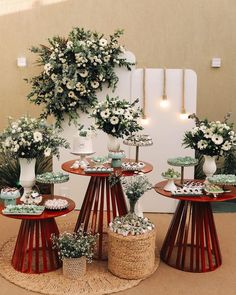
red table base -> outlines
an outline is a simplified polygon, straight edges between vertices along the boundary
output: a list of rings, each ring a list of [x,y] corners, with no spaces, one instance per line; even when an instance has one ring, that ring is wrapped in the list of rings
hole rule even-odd
[[[161,257],[164,262],[171,266],[184,271],[195,272],[203,272],[212,271],[219,267],[222,263],[220,249],[211,206],[209,202],[180,201],[177,208],[171,223],[161,250]]]
[[[123,191],[120,182],[111,187],[107,177],[92,176],[89,183],[85,196],[77,222],[75,227],[75,231],[79,231],[78,230],[83,223],[84,231],[90,231],[90,229],[92,233],[99,233],[98,254],[98,259],[106,258],[103,249],[104,230],[110,222],[112,220],[117,216],[121,216],[127,214],[127,208]]]
[[[14,253],[12,259],[12,264],[15,269],[21,272],[28,273],[42,273],[54,270],[60,267],[61,263],[59,259],[56,251],[52,249],[51,234],[54,233],[57,235],[59,234],[58,228],[54,218],[47,219],[43,219],[39,220],[33,219],[26,219],[22,220],[16,243]]]

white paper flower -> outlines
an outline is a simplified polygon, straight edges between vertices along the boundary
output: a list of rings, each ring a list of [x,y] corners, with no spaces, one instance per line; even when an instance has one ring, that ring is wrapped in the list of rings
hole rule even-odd
[[[208,146],[207,141],[203,140],[201,140],[197,143],[197,147],[202,150],[206,148]]]
[[[133,117],[130,112],[126,112],[124,115],[124,117],[128,120],[132,120],[133,118]]]
[[[222,136],[218,134],[214,134],[212,137],[212,141],[217,145],[219,145],[223,143],[223,137]]]
[[[74,98],[75,97],[75,93],[73,91],[69,91],[68,95],[70,98]]]
[[[120,115],[124,114],[124,110],[120,108],[119,109],[115,109],[114,112],[115,113],[113,114]]]
[[[109,62],[110,60],[110,55],[108,55],[103,58],[104,62]]]
[[[204,132],[204,137],[207,138],[211,138],[213,134],[211,129],[206,129]]]
[[[223,144],[222,149],[222,150],[227,151],[231,149],[231,145],[229,141],[227,141]]]
[[[42,133],[37,131],[33,133],[33,137],[35,142],[41,142],[43,138]]]
[[[56,89],[58,93],[63,93],[63,88],[59,86],[56,88]]]
[[[51,148],[46,148],[44,152],[45,157],[47,157],[51,155]]]
[[[118,117],[114,116],[113,115],[110,119],[110,123],[113,125],[117,125],[119,122],[119,121]]]
[[[107,45],[108,42],[105,38],[101,38],[99,41],[99,45],[103,47]]]
[[[101,112],[101,117],[104,118],[108,118],[110,115],[110,110],[108,109],[105,110]]]

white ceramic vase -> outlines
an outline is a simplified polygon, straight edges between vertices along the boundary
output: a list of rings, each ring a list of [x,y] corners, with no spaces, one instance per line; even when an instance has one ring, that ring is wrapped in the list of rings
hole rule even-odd
[[[211,177],[215,173],[217,168],[216,163],[216,156],[212,156],[204,155],[204,158],[203,171],[206,176],[207,177]]]
[[[168,179],[168,180],[164,188],[165,191],[171,191],[169,192],[176,190],[176,186],[174,182],[175,179],[171,178],[173,179]]]
[[[109,134],[108,135],[108,142],[107,144],[108,150],[112,152],[113,151],[119,151],[120,149],[120,145],[119,138],[113,136]]]
[[[20,200],[23,202],[25,202],[26,198],[25,199],[26,194],[30,192],[35,183],[35,168],[36,160],[35,158],[31,159],[23,158],[19,158],[20,168],[20,175],[19,182],[22,187],[23,187],[24,191],[22,196]]]

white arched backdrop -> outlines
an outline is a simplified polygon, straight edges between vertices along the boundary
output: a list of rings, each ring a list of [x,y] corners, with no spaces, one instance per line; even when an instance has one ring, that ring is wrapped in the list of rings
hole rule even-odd
[[[162,180],[161,173],[170,167],[167,163],[168,158],[183,156],[194,156],[193,150],[182,148],[182,140],[184,132],[192,128],[195,123],[191,120],[181,120],[179,116],[181,108],[181,101],[183,88],[182,69],[166,69],[166,89],[167,97],[170,103],[169,107],[164,109],[160,107],[160,103],[163,91],[163,69],[154,68],[146,69],[146,111],[147,119],[143,121],[143,125],[144,129],[142,133],[148,134],[153,138],[154,146],[140,148],[139,159],[151,163],[154,168],[152,172],[147,175],[153,185]],[[124,69],[119,69],[116,71],[119,78],[117,88],[114,93],[109,89],[104,89],[98,96],[99,100],[103,100],[106,95],[115,96],[132,101],[139,97],[141,108],[143,103],[143,69],[137,69],[133,68],[131,72]],[[67,183],[55,185],[55,194],[68,196],[76,202],[76,207],[80,210],[89,180],[89,177],[70,174],[70,179]],[[144,195],[140,201],[143,212],[173,212],[178,201],[160,196],[153,189]],[[196,73],[188,68],[185,72],[185,104],[186,112],[190,114],[196,111],[196,102],[197,80]],[[96,156],[100,156],[107,155],[107,135],[100,131],[98,131],[96,136],[93,140],[94,151]],[[53,160],[53,171],[61,171],[61,164],[66,161],[76,159],[76,156],[71,154],[69,150],[62,150],[59,162],[55,157]],[[75,126],[69,126],[66,122],[63,126],[64,131],[62,135],[72,144],[72,139],[77,130]],[[122,149],[125,150],[127,157],[134,158],[135,152],[135,148],[122,145]],[[91,122],[87,115],[81,113],[80,122],[88,126]],[[185,168],[185,177],[189,178],[193,177],[193,167]],[[126,56],[129,61],[136,61],[132,53],[127,52]]]

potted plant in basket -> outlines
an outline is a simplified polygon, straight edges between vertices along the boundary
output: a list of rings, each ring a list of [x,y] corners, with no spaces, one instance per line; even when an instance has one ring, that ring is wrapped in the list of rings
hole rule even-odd
[[[216,165],[215,161],[217,157],[224,156],[236,145],[236,135],[233,129],[233,124],[229,124],[228,121],[230,114],[228,113],[225,117],[223,122],[217,121],[208,121],[207,119],[201,120],[194,114],[190,115],[189,118],[194,119],[196,125],[191,131],[187,131],[184,136],[183,140],[183,144],[186,148],[189,147],[199,152],[199,154],[203,155],[205,160],[203,167],[203,170],[207,177],[211,176],[215,173],[216,169]]]
[[[19,159],[20,167],[20,177],[19,181],[24,189],[24,193],[21,199],[23,202],[27,193],[30,192],[35,182],[35,168],[36,158],[44,156],[44,157],[48,157],[52,155],[59,157],[59,147],[64,147],[68,149],[69,145],[66,140],[59,136],[57,132],[52,125],[48,125],[45,120],[32,118],[28,116],[23,116],[15,122],[9,117],[9,125],[0,135],[0,152],[15,159]]]
[[[119,99],[118,97],[114,98],[111,98],[107,95],[104,101],[97,103],[91,116],[95,119],[96,127],[101,130],[108,134],[108,140],[109,138],[108,147],[108,151],[119,151],[120,145],[117,139],[119,138],[123,138],[126,136],[130,136],[131,134],[143,129],[141,125],[138,122],[139,117],[140,119],[142,113],[140,108],[135,109],[135,105],[138,103],[138,99],[131,103],[126,100]]]
[[[75,233],[64,232],[58,236],[54,234],[51,237],[54,247],[58,252],[59,257],[63,262],[63,275],[69,278],[74,279],[78,278],[86,273],[86,261],[91,264],[93,256],[97,238],[99,234],[93,235],[90,233],[86,233],[80,228],[79,231]]]
[[[155,267],[155,240],[156,234],[153,223],[147,217],[138,217],[135,213],[135,205],[138,199],[148,190],[152,188],[151,184],[145,176],[138,175],[132,177],[128,180],[122,181],[123,186],[130,203],[130,212],[125,216],[117,217],[109,224],[108,237],[108,269],[114,274],[119,277],[127,279],[141,279],[151,274]]]

